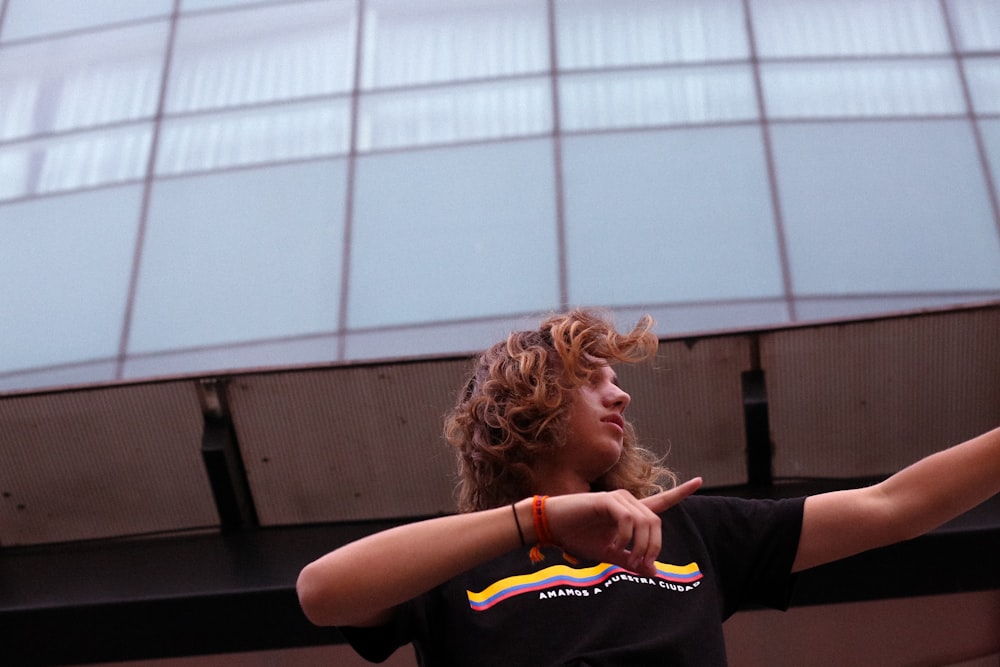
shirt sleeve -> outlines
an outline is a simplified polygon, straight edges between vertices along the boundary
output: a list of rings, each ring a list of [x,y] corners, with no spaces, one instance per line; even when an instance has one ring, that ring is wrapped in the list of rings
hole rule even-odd
[[[721,585],[724,619],[744,607],[762,606],[782,610],[787,609],[790,602],[795,580],[792,570],[801,532],[804,498],[772,500],[711,496],[693,496],[685,502],[691,501],[689,512],[704,540]]]
[[[412,641],[412,619],[414,612],[412,601],[396,608],[391,619],[387,624],[373,627],[359,627],[343,626],[338,629],[353,649],[362,657],[370,662],[379,663],[383,662],[391,656],[396,650]]]

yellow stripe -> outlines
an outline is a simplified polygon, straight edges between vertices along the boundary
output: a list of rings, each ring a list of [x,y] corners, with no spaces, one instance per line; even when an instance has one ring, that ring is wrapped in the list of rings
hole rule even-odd
[[[700,569],[696,561],[683,566],[680,565],[666,564],[656,561],[655,564],[657,570],[666,574],[689,575],[699,572]]]
[[[536,583],[553,577],[562,576],[584,581],[598,576],[612,566],[606,563],[602,563],[591,567],[583,568],[575,568],[562,564],[550,566],[533,573],[511,576],[500,580],[492,584],[480,592],[467,591],[469,600],[473,602],[481,602],[490,598],[500,592],[507,589]],[[665,574],[688,575],[699,572],[699,567],[695,561],[684,566],[667,564],[656,561],[655,566],[658,571]]]

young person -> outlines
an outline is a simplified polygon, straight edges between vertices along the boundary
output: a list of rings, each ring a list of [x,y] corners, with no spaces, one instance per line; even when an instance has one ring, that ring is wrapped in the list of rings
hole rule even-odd
[[[922,534],[1000,492],[1000,428],[933,455],[871,487],[777,501],[690,495],[702,484],[698,478],[679,484],[651,453],[638,446],[633,428],[622,416],[631,398],[618,384],[614,364],[639,362],[654,355],[658,343],[647,316],[629,333],[620,333],[599,313],[577,310],[548,318],[537,331],[516,332],[485,352],[446,422],[445,435],[458,454],[460,513],[398,527],[348,544],[305,566],[296,585],[304,613],[315,624],[338,626],[362,657],[380,662],[405,643],[413,643],[421,665],[720,665],[726,662],[722,622],[744,604],[787,607],[794,572]]]

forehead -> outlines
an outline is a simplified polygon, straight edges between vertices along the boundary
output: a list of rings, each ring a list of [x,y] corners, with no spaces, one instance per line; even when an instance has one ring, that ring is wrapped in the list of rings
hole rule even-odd
[[[604,360],[595,363],[593,371],[593,378],[601,380],[607,380],[615,384],[618,384],[618,378],[616,373],[612,367]]]

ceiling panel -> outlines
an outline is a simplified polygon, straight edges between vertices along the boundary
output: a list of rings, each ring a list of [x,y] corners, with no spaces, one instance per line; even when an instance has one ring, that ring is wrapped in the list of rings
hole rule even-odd
[[[654,362],[618,368],[621,382],[633,399],[628,412],[644,445],[659,453],[683,479],[701,474],[709,487],[747,483],[741,376],[758,359],[766,374],[776,477],[866,477],[890,473],[929,453],[993,427],[1000,419],[1000,304],[861,321],[664,340]],[[443,418],[470,372],[471,359],[462,357],[251,372],[221,377],[258,516],[264,526],[410,517],[453,511],[454,457],[441,436]],[[11,546],[218,528],[219,522],[201,453],[203,419],[198,377],[175,380],[4,396],[0,402],[0,545]]]
[[[454,511],[455,458],[441,437],[443,417],[466,380],[472,362],[460,359],[336,368],[233,378],[228,388],[229,403],[261,524],[272,525],[401,517]],[[681,342],[664,344],[655,363],[620,368],[621,383],[634,396],[629,411],[644,445],[667,457],[667,464],[685,476],[702,475],[716,486],[745,482],[740,374],[750,362],[746,337],[706,339],[692,345]]]
[[[0,404],[0,545],[11,546],[177,531],[218,526],[218,517],[201,458],[202,417],[193,383],[175,382],[7,397]]]
[[[443,419],[472,367],[468,359],[341,367],[334,369],[236,377],[228,387],[229,404],[261,525],[274,525],[411,516],[453,511],[454,457],[441,436]]]
[[[666,455],[665,463],[684,479],[701,475],[709,487],[744,483],[747,477],[745,464],[741,374],[750,365],[750,343],[746,336],[734,335],[699,339],[666,341],[661,344],[654,363],[619,367],[618,372],[623,386],[633,398],[627,413],[637,429],[641,443],[658,453]]]
[[[780,331],[761,335],[761,363],[765,370],[773,441],[775,446],[774,470],[777,477],[851,477],[878,476],[896,471],[919,458],[993,428],[1000,420],[1000,307],[981,308]]]

